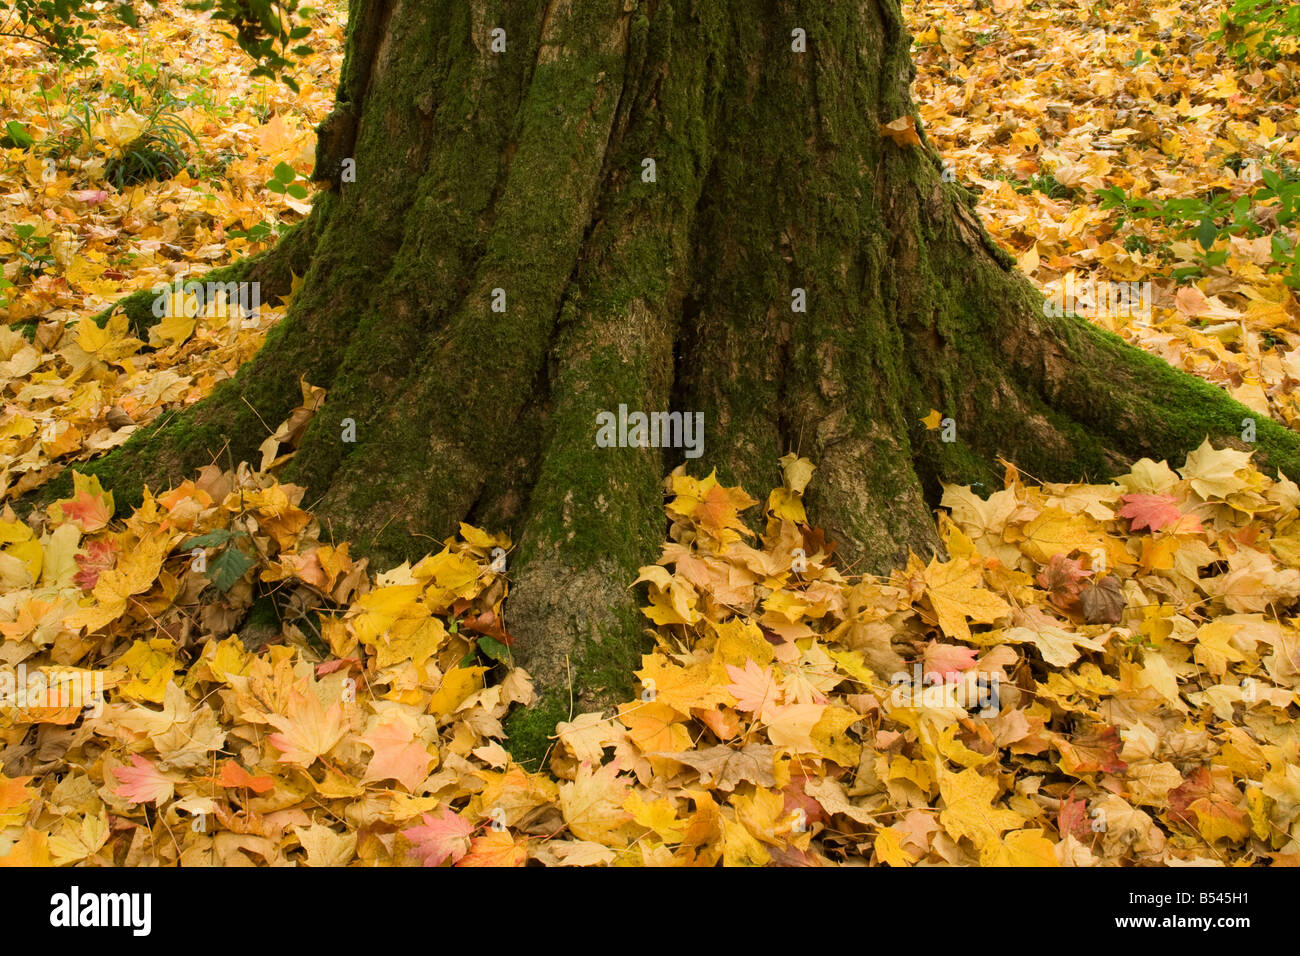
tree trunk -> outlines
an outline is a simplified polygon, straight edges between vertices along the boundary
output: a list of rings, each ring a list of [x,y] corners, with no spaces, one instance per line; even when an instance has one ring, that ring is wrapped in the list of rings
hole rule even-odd
[[[130,499],[142,485],[177,481],[218,454],[245,459],[298,401],[300,377],[329,391],[285,479],[306,485],[326,528],[381,564],[423,555],[465,520],[515,535],[506,623],[545,697],[511,726],[517,751],[530,752],[573,707],[600,706],[629,693],[642,644],[637,602],[628,585],[663,540],[661,475],[683,459],[681,450],[597,447],[597,414],[629,410],[703,412],[704,452],[689,468],[762,493],[777,480],[777,458],[793,449],[818,463],[809,508],[855,570],[877,571],[938,545],[931,510],[943,481],[995,483],[1001,456],[1042,480],[1098,478],[1143,455],[1177,458],[1207,436],[1231,439],[1254,414],[1216,390],[1080,320],[1045,316],[1041,297],[983,230],[961,185],[945,182],[930,146],[898,146],[880,125],[911,114],[909,40],[895,0],[354,0],[338,108],[323,128],[317,173],[337,181],[296,236],[258,267],[273,276],[277,254],[310,263],[289,312],[257,357],[199,406],[88,467]],[[1283,426],[1258,423],[1263,461],[1300,479],[1300,443]],[[932,407],[955,421],[956,441],[946,442],[920,422]],[[356,442],[342,441],[344,418],[355,422]],[[355,183],[338,171],[353,157]]]

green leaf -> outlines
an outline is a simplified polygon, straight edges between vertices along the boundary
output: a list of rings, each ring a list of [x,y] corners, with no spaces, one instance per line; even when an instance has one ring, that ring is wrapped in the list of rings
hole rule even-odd
[[[288,163],[281,162],[275,168],[273,172],[275,179],[285,184],[293,182],[298,177],[295,171]]]
[[[511,654],[508,647],[490,636],[481,636],[478,640],[479,650],[489,657],[501,663],[509,664],[511,660]]]
[[[292,183],[287,188],[287,193],[294,198],[302,200],[306,198],[308,194],[305,186],[299,183]]]
[[[8,136],[18,148],[27,148],[33,145],[35,141],[22,124],[16,121],[10,121],[6,123],[6,129]]]
[[[254,566],[255,561],[238,548],[232,546],[227,548],[209,565],[208,576],[210,582],[222,592],[226,592],[250,569]]]
[[[1206,217],[1201,220],[1197,228],[1196,234],[1198,242],[1205,251],[1209,251],[1218,237],[1218,230],[1212,218]]]
[[[228,543],[237,533],[226,529],[216,529],[191,540],[185,547],[190,549],[195,548],[216,547]],[[238,532],[240,536],[247,532]]]

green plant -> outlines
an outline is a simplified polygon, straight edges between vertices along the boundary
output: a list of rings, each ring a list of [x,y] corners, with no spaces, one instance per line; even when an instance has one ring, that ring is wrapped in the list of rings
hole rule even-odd
[[[308,194],[304,177],[301,182],[296,181],[300,178],[294,169],[286,163],[280,162],[273,171],[273,178],[265,184],[266,188],[281,194],[286,194],[294,198],[301,200],[306,198]]]
[[[293,64],[291,57],[308,56],[314,50],[309,44],[301,43],[311,32],[310,26],[296,20],[309,19],[315,12],[309,7],[299,7],[299,0],[199,0],[186,5],[193,9],[214,12],[216,18],[227,22],[235,28],[234,36],[239,46],[258,64],[249,75],[279,79],[296,92],[300,87],[286,72]]]
[[[44,46],[68,64],[76,66],[89,65],[93,60],[93,54],[86,44],[85,22],[97,19],[99,15],[89,0],[0,0],[0,11],[4,16],[0,23],[0,35],[30,40]],[[129,23],[135,23],[135,14],[129,3],[121,3],[117,9],[118,18]]]
[[[225,233],[228,237],[245,239],[252,243],[258,243],[265,242],[272,238],[273,232],[271,225],[265,222],[261,222],[247,230],[229,229]]]
[[[119,189],[144,182],[170,179],[189,164],[185,144],[187,140],[197,146],[200,141],[179,113],[189,105],[171,92],[169,79],[150,68],[139,73],[150,87],[148,96],[143,96],[124,84],[116,83],[107,91],[131,110],[144,114],[145,121],[138,136],[123,147],[120,155],[112,157],[105,166],[105,178]],[[71,151],[83,144],[89,146],[95,142],[95,128],[101,118],[99,110],[83,99],[66,114],[73,130],[56,140],[52,152],[58,154]],[[68,142],[75,137],[76,143]]]
[[[1060,199],[1069,198],[1072,194],[1072,189],[1059,182],[1051,172],[1037,174],[1029,179],[1025,188],[1016,187],[1018,192],[1025,193],[1037,191],[1053,199]]]
[[[16,121],[10,121],[5,124],[5,133],[0,138],[0,147],[9,148],[28,148],[34,144],[34,139],[23,125]]]
[[[299,5],[299,0],[198,0],[187,5],[193,9],[213,12],[215,18],[232,26],[237,43],[257,64],[251,75],[278,79],[297,92],[298,86],[286,72],[293,64],[292,58],[312,53],[312,46],[303,42],[312,31],[308,23],[315,11]],[[30,40],[43,46],[65,63],[82,67],[93,62],[94,52],[88,44],[85,23],[110,16],[130,26],[138,25],[135,0],[123,0],[106,4],[93,0],[0,0],[0,35]]]
[[[1220,16],[1220,29],[1210,34],[1211,39],[1224,41],[1226,50],[1236,59],[1243,62],[1255,58],[1275,60],[1294,55],[1300,47],[1300,6],[1292,0],[1234,0],[1232,6]]]
[[[200,145],[196,135],[167,101],[159,103],[148,115],[146,125],[140,135],[123,149],[121,156],[110,160],[105,169],[105,176],[118,188],[147,181],[170,179],[185,167],[188,159],[184,146],[187,139],[195,145]]]
[[[29,224],[17,224],[13,227],[17,238],[15,251],[21,262],[18,273],[20,277],[27,278],[42,274],[44,270],[53,265],[55,260],[50,251],[50,237],[36,234],[37,227]]]
[[[1194,264],[1175,269],[1172,276],[1178,280],[1203,274],[1227,261],[1228,249],[1216,248],[1222,240],[1232,236],[1253,238],[1269,234],[1272,264],[1268,271],[1281,274],[1289,286],[1300,289],[1300,267],[1296,261],[1295,242],[1287,232],[1300,214],[1300,179],[1293,168],[1283,165],[1276,169],[1266,169],[1261,173],[1262,187],[1235,196],[1225,191],[1204,196],[1159,200],[1129,196],[1118,186],[1098,191],[1101,209],[1120,209],[1117,229],[1123,229],[1129,222],[1153,222],[1166,236],[1194,242],[1198,252]],[[1152,236],[1138,232],[1126,237],[1124,247],[1129,250],[1156,251],[1163,256],[1171,255],[1169,242],[1152,243]],[[1240,170],[1245,162],[1237,157],[1235,170]]]

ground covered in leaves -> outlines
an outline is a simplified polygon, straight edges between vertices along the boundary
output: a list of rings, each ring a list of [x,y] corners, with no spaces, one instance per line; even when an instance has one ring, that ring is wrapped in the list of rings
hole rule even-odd
[[[1300,487],[1257,472],[1248,453],[1202,445],[1181,462],[1142,462],[1108,485],[1040,485],[1012,470],[989,498],[948,487],[939,519],[949,559],[913,560],[887,578],[847,576],[802,507],[815,464],[789,454],[765,503],[679,469],[664,482],[669,541],[637,583],[656,642],[638,672],[643,692],[612,715],[574,713],[558,729],[544,773],[525,772],[503,747],[502,718],[534,696],[528,675],[509,663],[508,540],[469,526],[414,566],[375,570],[322,530],[295,487],[276,480],[321,395],[305,384],[302,408],[285,423],[269,423],[261,461],[203,471],[118,520],[111,496],[89,479],[30,523],[0,517],[0,675],[14,675],[0,717],[0,864],[688,864],[959,863],[1061,865],[1299,863],[1300,789],[1296,691],[1300,683]],[[1296,152],[1295,66],[1235,62],[1208,40],[1217,9],[923,1],[908,11],[917,40],[917,92],[928,137],[980,197],[983,218],[1047,292],[1064,279],[1154,282],[1152,316],[1091,316],[1260,410],[1295,423],[1300,347],[1294,290],[1275,252],[1296,237],[1284,211]],[[310,192],[286,189],[311,171],[311,127],[328,109],[341,33],[337,11],[317,24],[335,43],[306,64],[302,95],[249,79],[236,51],[200,15],[167,7],[136,31],[104,32],[98,71],[60,73],[20,43],[1,53],[7,140],[0,140],[1,240],[10,328],[0,333],[0,489],[10,499],[206,393],[253,352],[280,312],[265,308],[258,328],[208,315],[162,320],[141,342],[116,318],[102,329],[87,320],[122,294],[255,252],[307,208]],[[157,117],[177,117],[194,135],[168,169],[166,136],[141,144]],[[104,694],[87,712],[67,694],[82,683]],[[765,532],[756,539],[742,518],[758,509]]]

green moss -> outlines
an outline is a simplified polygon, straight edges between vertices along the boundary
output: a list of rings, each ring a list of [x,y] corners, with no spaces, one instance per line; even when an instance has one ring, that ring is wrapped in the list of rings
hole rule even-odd
[[[518,707],[509,714],[504,723],[508,737],[506,744],[512,757],[527,770],[535,772],[544,769],[544,760],[552,745],[557,724],[569,717],[568,697],[557,690],[549,690],[539,700],[527,707]]]
[[[544,756],[552,745],[557,723],[570,719],[571,703],[583,696],[589,706],[611,713],[620,703],[634,699],[637,684],[634,672],[640,665],[641,654],[650,649],[650,643],[641,630],[642,617],[634,607],[621,608],[602,630],[601,641],[590,640],[583,643],[572,669],[580,686],[543,688],[539,701],[530,706],[517,708],[506,718],[507,746],[515,760],[532,770],[539,769]]]

